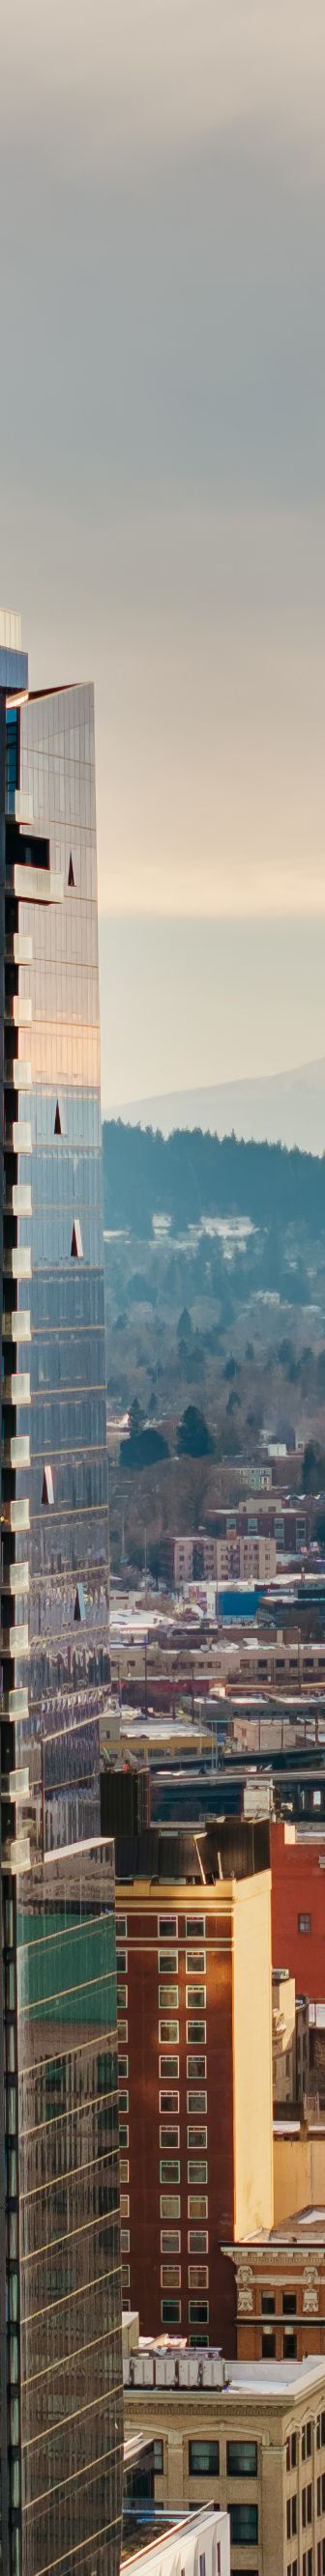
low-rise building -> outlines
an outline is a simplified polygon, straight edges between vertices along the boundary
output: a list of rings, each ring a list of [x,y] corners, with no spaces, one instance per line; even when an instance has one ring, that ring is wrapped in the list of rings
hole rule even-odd
[[[122,2559],[124,2576],[145,2576],[230,2576],[230,2527],[228,2514],[222,2511],[204,2508],[187,2516],[180,2516],[173,2525],[162,2530],[145,2545]]]
[[[325,2359],[222,2363],[220,2353],[146,2344],[124,2366],[124,2399],[127,2424],[155,2434],[157,2467],[156,2490],[166,2508],[191,2507],[209,2499],[230,2517],[231,2551],[231,2576],[245,2570],[247,2576],[325,2576]]]

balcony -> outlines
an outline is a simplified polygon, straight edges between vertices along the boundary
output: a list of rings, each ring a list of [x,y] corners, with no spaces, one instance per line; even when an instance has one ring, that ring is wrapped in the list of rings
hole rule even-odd
[[[17,1343],[31,1343],[31,1323],[29,1309],[15,1309],[10,1314],[4,1313],[2,1317],[2,1342]]]
[[[0,1633],[0,1641],[1,1651],[5,1659],[8,1655],[14,1662],[28,1655],[29,1645],[29,1628],[27,1622],[12,1625],[6,1630],[2,1629]]]
[[[28,1059],[16,1057],[12,1059],[5,1059],[4,1068],[4,1080],[6,1087],[15,1090],[28,1090],[31,1086],[31,1063]]]
[[[7,1123],[4,1138],[4,1153],[8,1152],[16,1155],[31,1154],[32,1148],[32,1134],[30,1122],[18,1119]]]
[[[13,995],[6,995],[4,1013],[5,1022],[17,1027],[30,1025],[32,1018],[32,1004],[30,998],[19,994]]]
[[[8,1867],[15,1876],[30,1868],[30,1841],[28,1836],[20,1835],[12,1842],[3,1845],[1,1861],[2,1868],[8,1871]]]
[[[2,1379],[1,1386],[1,1397],[2,1405],[11,1405],[15,1407],[19,1404],[29,1404],[31,1399],[30,1376],[26,1371],[18,1371]]]
[[[0,1511],[0,1525],[1,1529],[19,1533],[29,1530],[30,1524],[30,1507],[28,1497],[1,1503]]]
[[[28,965],[32,963],[33,957],[33,945],[30,935],[24,936],[19,932],[7,933],[5,940],[5,962],[9,964],[24,965]]]
[[[2,1571],[0,1586],[1,1593],[10,1594],[16,1598],[27,1595],[29,1591],[29,1566],[28,1561],[15,1561]]]
[[[22,865],[16,862],[9,866],[6,873],[6,884],[15,895],[18,901],[42,902],[56,904],[63,902],[64,890],[64,884],[63,875],[48,867],[29,866],[27,862]]]
[[[15,1467],[24,1467],[30,1464],[30,1440],[28,1435],[15,1435],[10,1439],[3,1439],[1,1446],[1,1457],[3,1465]]]
[[[3,1694],[2,1707],[3,1714],[11,1720],[19,1718],[23,1719],[28,1716],[28,1692],[26,1688],[22,1687],[9,1690]]]
[[[4,1251],[3,1264],[3,1275],[17,1280],[31,1278],[31,1251],[30,1247],[22,1247],[13,1247],[8,1251]]]
[[[14,1215],[29,1216],[32,1212],[32,1204],[31,1185],[24,1183],[18,1183],[7,1189],[5,1193],[4,1202],[4,1214]]]

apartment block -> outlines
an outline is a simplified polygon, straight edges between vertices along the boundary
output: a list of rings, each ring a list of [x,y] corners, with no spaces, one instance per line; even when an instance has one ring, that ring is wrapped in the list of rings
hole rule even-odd
[[[269,1826],[219,1822],[198,1831],[152,1829],[136,1838],[116,1838],[118,2008],[123,2298],[139,2309],[141,2332],[182,2331],[196,2343],[222,2339],[226,2350],[234,2349],[235,2297],[233,2275],[221,2252],[222,2242],[273,2222],[272,2105],[272,2028],[270,1923]]]

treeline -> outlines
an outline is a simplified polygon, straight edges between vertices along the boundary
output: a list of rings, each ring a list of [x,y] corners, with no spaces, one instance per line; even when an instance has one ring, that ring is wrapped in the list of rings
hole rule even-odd
[[[127,1227],[140,1238],[150,1236],[153,1214],[168,1214],[174,1231],[213,1216],[248,1216],[257,1226],[306,1226],[309,1234],[317,1238],[325,1228],[325,1159],[270,1143],[245,1142],[232,1135],[224,1140],[201,1130],[176,1130],[166,1140],[160,1132],[112,1120],[103,1123],[104,1225],[110,1228]]]

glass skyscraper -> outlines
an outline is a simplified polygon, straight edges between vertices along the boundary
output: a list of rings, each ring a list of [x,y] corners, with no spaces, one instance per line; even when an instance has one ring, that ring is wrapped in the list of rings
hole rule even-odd
[[[2,2576],[111,2576],[119,2566],[122,2469],[122,2413],[115,1936],[113,1846],[100,1836],[99,1718],[107,1684],[108,1542],[102,1226],[96,849],[93,692],[76,686],[29,694],[27,657],[21,651],[19,621],[0,616],[0,912],[2,1381],[1,1490],[0,2395]]]

